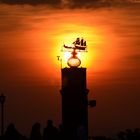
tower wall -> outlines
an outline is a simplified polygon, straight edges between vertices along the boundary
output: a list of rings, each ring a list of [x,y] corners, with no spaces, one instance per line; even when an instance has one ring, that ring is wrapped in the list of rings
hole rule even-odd
[[[77,136],[81,128],[81,131],[85,131],[82,133],[85,133],[87,140],[88,134],[88,96],[88,91],[86,83],[86,68],[63,68],[61,72],[62,78],[62,86],[61,90],[62,98],[62,123],[64,128],[65,134],[68,138],[73,140],[78,138],[77,137]]]

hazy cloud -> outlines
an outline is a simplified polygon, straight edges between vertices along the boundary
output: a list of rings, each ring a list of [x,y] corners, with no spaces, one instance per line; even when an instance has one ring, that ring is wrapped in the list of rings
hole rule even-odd
[[[13,4],[22,4],[20,5],[24,4],[37,5],[41,5],[45,4],[49,5],[53,7],[59,7],[63,8],[61,7],[74,8],[94,8],[103,7],[107,7],[115,5],[124,5],[129,3],[133,3],[135,1],[131,0],[0,0],[0,3]]]
[[[0,0],[1,3],[14,4],[29,4],[33,5],[44,4],[50,4],[48,5],[56,6],[61,4],[61,0]]]
[[[132,3],[132,1],[128,0],[69,0],[70,4],[70,7],[75,8],[79,7],[86,8],[93,8],[102,7],[106,7],[116,5],[122,5]]]

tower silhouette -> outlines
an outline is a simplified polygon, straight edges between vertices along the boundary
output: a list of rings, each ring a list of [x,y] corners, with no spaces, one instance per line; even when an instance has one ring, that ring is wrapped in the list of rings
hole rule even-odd
[[[63,68],[62,71],[62,87],[61,91],[62,97],[62,122],[66,136],[70,138],[76,139],[78,131],[79,128],[82,127],[85,129],[86,133],[88,132],[88,100],[87,96],[89,91],[86,86],[86,68]]]
[[[88,94],[89,90],[87,89],[86,78],[86,68],[79,68],[81,62],[77,56],[76,57],[77,51],[75,50],[80,50],[80,47],[81,47],[81,50],[85,50],[82,48],[86,48],[86,46],[79,46],[77,48],[77,44],[75,44],[74,47],[69,47],[64,45],[64,47],[68,49],[72,49],[72,55],[68,60],[68,64],[69,68],[62,68],[61,70],[62,84],[60,92],[61,92],[62,98],[62,123],[65,136],[69,140],[75,140],[79,139],[81,135],[85,135],[81,137],[83,137],[87,140],[88,138]]]

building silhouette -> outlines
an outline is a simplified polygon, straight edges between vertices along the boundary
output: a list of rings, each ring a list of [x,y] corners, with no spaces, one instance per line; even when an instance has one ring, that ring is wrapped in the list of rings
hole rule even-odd
[[[75,68],[71,67],[69,68],[63,68],[61,72],[62,72],[62,87],[61,91],[62,99],[62,122],[64,129],[65,132],[63,133],[66,135],[67,139],[79,139],[80,137],[80,132],[81,130],[81,135],[83,135],[83,133],[86,140],[88,137],[88,95],[87,97],[89,90],[87,89],[86,80],[86,68]]]
[[[86,78],[86,68],[79,67],[81,64],[81,60],[78,58],[77,53],[81,51],[84,52],[86,51],[86,46],[83,46],[83,38],[80,42],[80,38],[77,38],[75,42],[74,40],[74,46],[67,46],[65,45],[63,46],[65,50],[71,51],[71,57],[67,60],[68,68],[62,68],[61,71],[62,86],[60,91],[62,96],[62,123],[65,137],[69,140],[87,140],[88,138],[88,94],[89,90],[87,89]]]

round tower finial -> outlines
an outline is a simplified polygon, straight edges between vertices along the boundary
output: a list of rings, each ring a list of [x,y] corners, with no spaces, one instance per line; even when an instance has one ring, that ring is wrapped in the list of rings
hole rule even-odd
[[[73,56],[69,58],[67,62],[68,66],[72,68],[76,68],[80,66],[81,62],[81,61],[77,56],[73,57]]]
[[[63,47],[67,50],[70,50],[72,55],[67,61],[68,66],[71,68],[76,68],[80,66],[81,65],[81,61],[77,56],[77,52],[75,51],[81,52],[85,52],[87,47],[86,44],[86,40],[85,42],[83,38],[80,40],[79,36],[76,40],[76,41],[73,42],[74,46],[66,46],[65,43]]]

